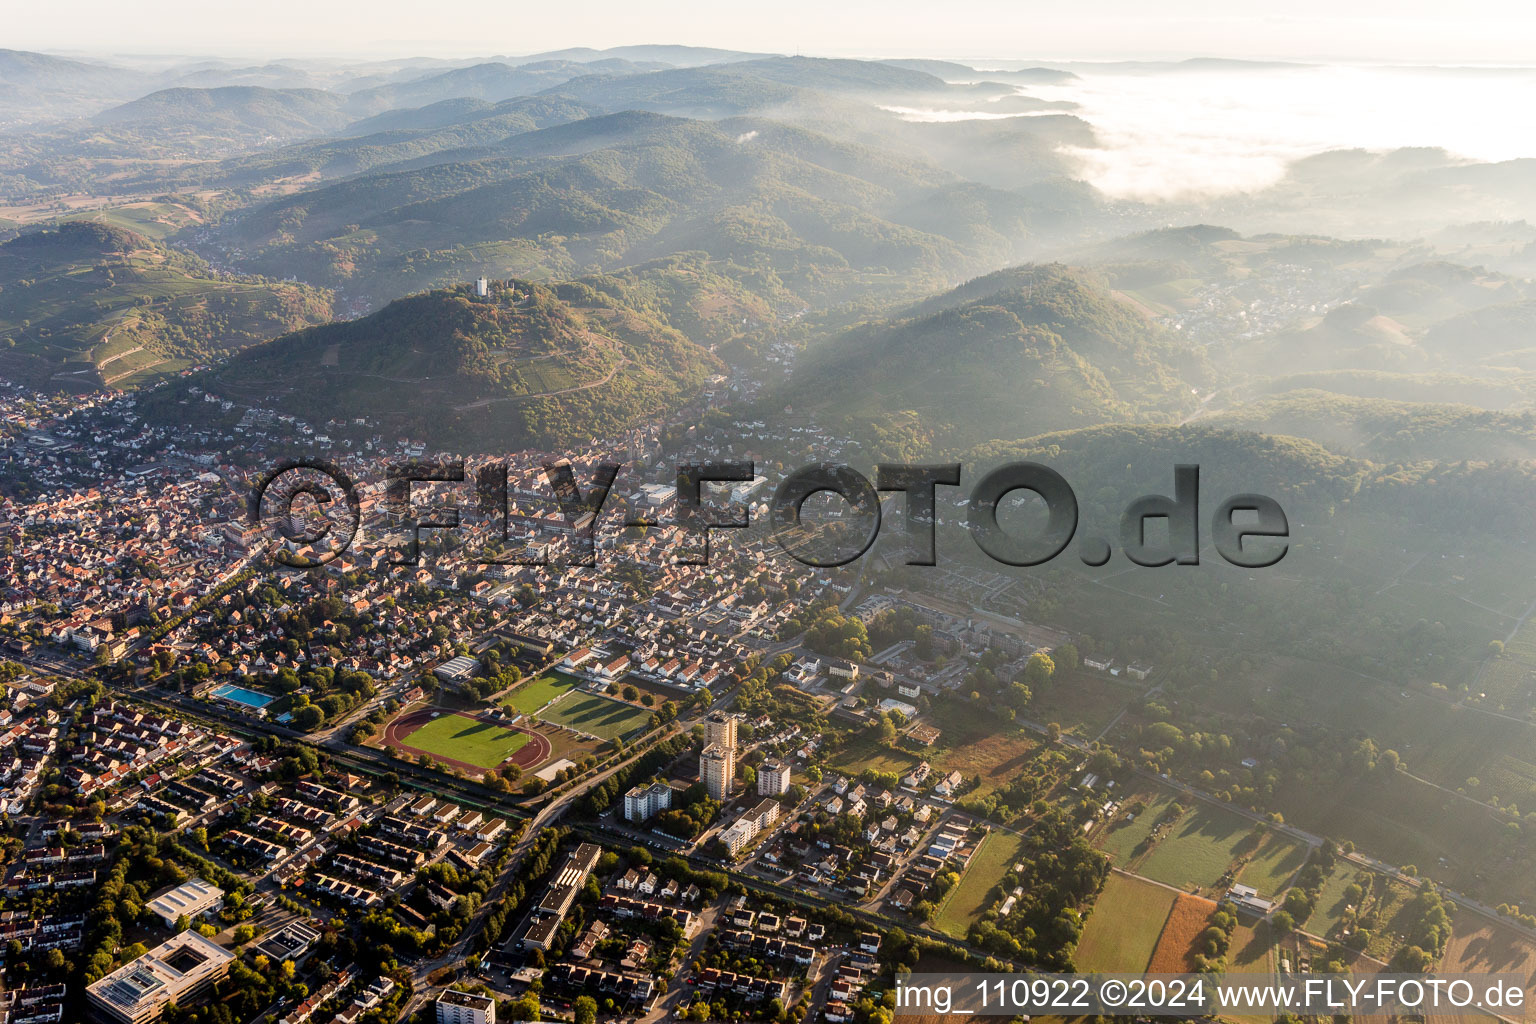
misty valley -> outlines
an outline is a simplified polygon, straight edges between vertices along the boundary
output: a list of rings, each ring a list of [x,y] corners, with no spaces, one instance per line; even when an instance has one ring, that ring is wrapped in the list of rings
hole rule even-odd
[[[1226,59],[1087,61],[811,57],[673,44],[481,57],[101,58],[0,49],[0,833],[3,1012],[18,1021],[575,1020],[890,1024],[908,974],[1044,971],[1271,975],[1508,972],[1536,993],[1536,155],[1523,148],[1536,70]]]

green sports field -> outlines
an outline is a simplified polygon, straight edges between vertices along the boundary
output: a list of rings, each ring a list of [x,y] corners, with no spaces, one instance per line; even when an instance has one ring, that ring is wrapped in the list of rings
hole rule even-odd
[[[516,711],[526,714],[536,713],[553,699],[567,693],[579,685],[579,680],[572,676],[562,672],[551,672],[528,682],[512,691],[507,701]]]
[[[541,720],[607,739],[620,737],[646,726],[650,722],[651,711],[595,694],[572,693],[567,695],[539,716]]]
[[[529,742],[526,734],[453,714],[444,714],[403,737],[403,742],[414,748],[439,756],[475,765],[488,770],[494,768]]]

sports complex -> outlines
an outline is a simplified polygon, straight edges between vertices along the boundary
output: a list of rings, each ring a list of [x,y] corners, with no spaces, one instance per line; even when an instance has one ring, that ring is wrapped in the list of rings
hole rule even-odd
[[[537,731],[499,721],[489,715],[437,706],[428,706],[407,711],[385,726],[384,741],[388,746],[411,753],[428,755],[439,761],[475,773],[483,773],[510,761],[527,771],[546,761],[552,753],[551,740]]]
[[[406,709],[385,727],[382,739],[386,747],[418,755],[426,755],[463,771],[480,774],[510,763],[530,772],[558,756],[578,759],[607,742],[648,727],[652,710],[581,689],[580,679],[555,670],[529,679],[500,699],[506,715],[494,710],[459,709],[436,705]]]

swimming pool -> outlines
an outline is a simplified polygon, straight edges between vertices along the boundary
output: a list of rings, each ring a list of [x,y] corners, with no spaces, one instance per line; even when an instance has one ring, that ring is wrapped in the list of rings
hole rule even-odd
[[[211,691],[212,696],[220,698],[255,709],[261,709],[275,699],[271,696],[232,684],[224,684]]]

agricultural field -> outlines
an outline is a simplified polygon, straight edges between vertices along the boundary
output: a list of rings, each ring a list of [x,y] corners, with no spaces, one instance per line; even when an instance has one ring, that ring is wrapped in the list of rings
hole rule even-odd
[[[1278,896],[1286,887],[1288,882],[1306,862],[1309,850],[1306,844],[1272,832],[1236,877],[1238,881],[1252,886],[1265,896],[1272,897]]]
[[[1022,837],[1008,831],[994,830],[981,843],[961,879],[938,909],[933,922],[938,929],[958,938],[964,938],[972,924],[989,908],[991,891],[1022,857],[1024,842]]]
[[[1121,294],[1156,315],[1168,315],[1191,306],[1196,295],[1205,283],[1201,279],[1192,277],[1152,283],[1136,288],[1125,289]]]
[[[1434,880],[1450,888],[1497,897],[1494,901],[1536,905],[1536,871],[1510,869],[1506,822],[1482,805],[1433,787],[1399,772],[1394,778],[1347,779],[1325,790],[1314,786],[1282,785],[1276,801],[1287,820],[1301,828],[1342,842],[1347,840],[1385,862],[1432,870]],[[1497,889],[1489,890],[1490,879],[1497,879]]]
[[[1233,933],[1227,957],[1229,968],[1234,971],[1257,973],[1273,973],[1276,969],[1274,950],[1274,938],[1265,922],[1249,923],[1240,923]]]
[[[1123,803],[1128,807],[1140,800],[1145,806],[1134,822],[1127,820],[1128,815],[1121,815],[1100,832],[1097,845],[1120,868],[1130,870],[1137,858],[1136,849],[1152,832],[1173,801],[1172,796],[1166,791],[1161,790],[1151,794],[1144,793],[1126,794]]]
[[[138,201],[117,206],[71,214],[59,219],[63,221],[76,220],[97,220],[140,233],[156,241],[161,241],[178,231],[204,222],[203,216],[191,208],[179,203]]]
[[[1507,926],[1493,922],[1483,916],[1458,908],[1452,914],[1452,936],[1438,970],[1447,973],[1514,973],[1526,980],[1526,1005],[1531,1005],[1536,998],[1536,943]]]
[[[302,284],[222,278],[194,255],[162,246],[136,231],[159,215],[147,212],[66,221],[56,231],[35,235],[20,245],[16,239],[0,248],[0,281],[6,289],[6,302],[0,313],[0,334],[12,336],[14,356],[39,358],[40,364],[14,363],[18,373],[55,371],[80,374],[84,383],[129,384],[164,376],[223,351],[232,351],[331,318],[331,294]],[[176,221],[168,205],[165,216]]]
[[[1277,658],[1257,668],[1253,675],[1212,690],[1207,697],[1213,710],[1251,714],[1295,724],[1369,723],[1367,730],[1380,749],[1396,750],[1408,770],[1450,790],[1465,789],[1476,798],[1526,806],[1536,802],[1536,759],[1530,753],[1536,740],[1536,724],[1498,715],[1525,716],[1536,701],[1536,625],[1528,625],[1508,644],[1503,655],[1481,666],[1469,666],[1463,679],[1477,679],[1464,707],[1458,703],[1463,695],[1401,688],[1341,667],[1295,658]],[[1289,819],[1306,813],[1301,804],[1283,807]],[[1359,809],[1367,814],[1376,800],[1365,799]],[[1418,854],[1400,858],[1400,862],[1423,862]]]
[[[1265,923],[1259,922],[1253,925],[1241,923],[1233,931],[1227,957],[1228,970],[1232,972],[1262,975],[1276,975],[1278,968],[1275,940]],[[1274,1017],[1261,1015],[1231,1015],[1230,1020],[1235,1024],[1273,1024]],[[1223,1020],[1229,1019],[1224,1015]]]
[[[553,671],[520,685],[509,694],[505,704],[518,712],[526,714],[534,714],[556,698],[565,694],[579,686],[579,681],[575,677],[562,672]]]
[[[475,765],[484,769],[492,769],[525,746],[530,740],[526,733],[506,729],[494,724],[455,714],[444,714],[403,735],[402,741],[410,746],[435,755]]]
[[[1158,842],[1137,868],[1138,873],[1181,889],[1213,890],[1235,862],[1257,850],[1258,841],[1254,835],[1254,823],[1232,812],[1201,802],[1189,808]]]
[[[1209,925],[1217,906],[1214,901],[1181,893],[1176,897],[1162,930],[1147,970],[1154,973],[1182,973],[1196,970],[1195,955],[1199,952],[1194,943]]]
[[[1487,693],[1486,703],[1495,707],[1516,703],[1528,709],[1532,703],[1532,674],[1536,669],[1536,624],[1528,620],[1506,644],[1502,655],[1487,661],[1477,679],[1477,693]]]
[[[1085,925],[1075,959],[1078,969],[1087,972],[1142,972],[1151,960],[1177,894],[1165,888],[1146,881],[1117,873],[1111,873]]]
[[[1466,789],[1474,798],[1527,805],[1536,800],[1536,761],[1530,753],[1536,737],[1536,726],[1489,715],[1469,707],[1449,706],[1441,700],[1426,697],[1401,701],[1371,729],[1383,746],[1397,750],[1410,771],[1450,789]],[[1512,660],[1521,677],[1513,703],[1517,714],[1524,714],[1536,698],[1532,665],[1510,653],[1491,663],[1485,677],[1508,668]],[[1500,710],[1491,692],[1488,701],[1473,701],[1478,706]],[[1522,641],[1523,632],[1510,647],[1513,652]]]
[[[609,740],[624,736],[648,725],[651,717],[651,711],[598,695],[577,693],[569,693],[540,715],[541,720]]]

